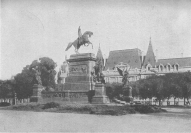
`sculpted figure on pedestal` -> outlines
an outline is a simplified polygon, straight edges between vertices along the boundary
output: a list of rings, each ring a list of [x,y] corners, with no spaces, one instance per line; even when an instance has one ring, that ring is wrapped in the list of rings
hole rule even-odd
[[[123,76],[122,79],[122,83],[123,83],[122,87],[123,91],[123,95],[121,97],[124,101],[128,102],[132,102],[133,101],[132,94],[132,88],[129,84],[129,74],[130,66],[128,69],[127,65],[122,71],[121,69],[117,67],[117,69],[120,75]]]
[[[97,64],[93,67],[93,71],[91,73],[93,77],[95,83],[96,82],[100,82],[104,84],[105,84],[105,80],[104,77],[105,77],[100,68]]]
[[[41,73],[37,65],[36,68],[33,68],[34,73],[35,75],[34,74],[34,79],[33,80],[34,84],[41,85],[42,85],[41,76],[40,78]]]
[[[129,78],[128,80],[129,76],[129,72],[128,71],[130,70],[130,66],[129,68],[125,67],[124,70],[121,70],[121,69],[117,67],[117,69],[120,75],[124,77],[122,78],[123,86],[123,87],[127,86],[129,83]],[[128,69],[128,70],[127,71],[127,69]]]
[[[87,46],[90,44],[92,44],[89,40],[89,36],[90,38],[92,34],[93,36],[93,32],[89,31],[87,31],[82,35],[80,27],[79,26],[78,33],[78,37],[74,42],[70,42],[65,50],[66,51],[73,45],[75,47],[75,51],[78,55],[79,52],[78,51],[79,49],[82,45]],[[93,44],[92,47],[93,49]]]

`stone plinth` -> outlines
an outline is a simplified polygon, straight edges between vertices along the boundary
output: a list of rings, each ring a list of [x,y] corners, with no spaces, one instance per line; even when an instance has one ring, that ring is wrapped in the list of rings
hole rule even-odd
[[[64,87],[64,92],[65,90],[76,91],[86,91],[93,90],[94,88],[93,81],[91,73],[95,64],[96,59],[94,54],[92,53],[85,53],[83,54],[78,54],[72,55],[71,54],[70,59],[66,60],[69,62],[69,75],[70,76],[66,77]]]
[[[42,103],[54,102],[58,103],[62,103],[66,102],[67,104],[67,102],[76,103],[88,104],[88,101],[87,92],[81,91],[71,91],[67,90],[69,91],[62,91],[46,92],[46,91],[42,93],[42,99],[43,97],[42,101],[43,99]]]
[[[42,100],[41,91],[42,93],[43,87],[44,86],[35,84],[33,87],[33,95],[30,100],[30,102],[41,102]]]
[[[124,92],[124,96],[123,97],[125,101],[130,103],[133,102],[132,91],[132,87],[130,86],[124,86],[124,88],[123,89],[127,91]]]
[[[104,84],[100,83],[96,83],[95,86],[95,95],[92,100],[92,103],[95,104],[104,104],[109,103],[109,99],[106,95]]]

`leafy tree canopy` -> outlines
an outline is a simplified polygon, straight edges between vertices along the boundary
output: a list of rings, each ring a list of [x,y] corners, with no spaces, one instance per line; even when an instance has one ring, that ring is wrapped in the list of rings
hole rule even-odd
[[[40,58],[39,61],[35,60],[29,65],[23,68],[22,72],[18,74],[14,77],[15,81],[15,87],[14,91],[17,93],[17,97],[20,98],[27,98],[31,96],[32,96],[33,88],[34,83],[35,73],[34,69],[37,69],[41,72],[40,77],[42,81],[42,85],[47,88],[54,88],[55,86],[55,79],[56,71],[54,70],[56,67],[56,63],[51,59],[47,57],[42,57],[44,58]]]
[[[34,69],[33,68],[35,69],[37,66],[39,70],[40,70],[41,74],[42,85],[45,87],[50,87],[54,88],[56,83],[55,82],[56,71],[54,70],[56,67],[57,66],[55,62],[51,59],[47,57],[42,57],[44,58],[40,58],[39,61],[35,60],[34,60],[30,66],[30,70]]]
[[[0,98],[6,99],[4,98],[9,98],[13,97],[14,93],[13,95],[13,84],[12,80],[0,80]]]

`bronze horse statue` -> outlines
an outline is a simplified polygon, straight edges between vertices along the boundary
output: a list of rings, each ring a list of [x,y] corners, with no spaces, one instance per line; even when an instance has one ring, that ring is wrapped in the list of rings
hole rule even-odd
[[[65,50],[66,51],[73,45],[75,48],[75,52],[78,54],[79,53],[78,50],[83,44],[84,46],[88,46],[90,44],[92,44],[89,40],[89,36],[90,38],[92,34],[93,36],[93,32],[89,31],[87,31],[82,35],[80,27],[79,26],[78,33],[78,37],[74,42],[70,42]],[[89,44],[87,45],[84,44]],[[93,44],[92,46],[93,49]]]

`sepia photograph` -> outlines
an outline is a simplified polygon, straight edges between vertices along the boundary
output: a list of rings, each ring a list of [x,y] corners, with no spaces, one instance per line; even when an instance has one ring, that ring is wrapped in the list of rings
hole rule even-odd
[[[0,49],[0,132],[141,132],[191,132],[191,18],[191,0],[76,0],[0,0],[1,9],[0,16],[1,27],[0,25]]]

